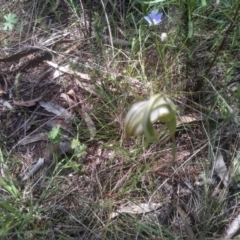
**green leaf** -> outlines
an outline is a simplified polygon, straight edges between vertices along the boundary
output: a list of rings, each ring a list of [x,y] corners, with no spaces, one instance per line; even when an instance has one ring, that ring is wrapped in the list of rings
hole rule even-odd
[[[188,38],[192,38],[193,36],[193,21],[190,19],[189,18],[188,25]]]
[[[56,144],[60,142],[60,125],[58,125],[52,128],[52,129],[48,134],[48,138],[54,142],[52,143],[56,143]]]
[[[58,126],[53,127],[51,131],[49,132],[48,136],[50,139],[54,139],[58,136],[60,128],[60,125],[56,125]]]
[[[10,14],[5,15],[4,17],[6,21],[7,22],[3,23],[4,27],[2,28],[5,30],[12,30],[14,26],[18,21],[18,18],[16,14],[8,13]]]
[[[207,5],[207,4],[206,0],[201,0],[203,8],[204,7],[208,6]]]
[[[80,143],[78,139],[72,139],[71,143],[71,147],[72,149],[76,149],[79,145],[80,147]]]
[[[78,139],[72,139],[71,144],[71,148],[74,149],[75,149],[74,155],[77,157],[80,157],[85,153],[86,149],[86,145],[80,143]]]
[[[7,23],[8,22],[13,24],[17,23],[18,19],[17,15],[15,14],[10,13],[4,16],[4,17]]]
[[[7,184],[0,176],[0,186],[1,186],[15,197],[17,198],[18,196],[18,192],[15,186],[13,185]]]

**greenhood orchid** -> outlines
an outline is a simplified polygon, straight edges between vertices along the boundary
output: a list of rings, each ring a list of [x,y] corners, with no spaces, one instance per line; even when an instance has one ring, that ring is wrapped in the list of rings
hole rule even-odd
[[[136,103],[133,105],[127,114],[125,120],[125,131],[127,137],[136,136],[144,133],[145,137],[146,137],[147,143],[153,142],[157,140],[157,134],[153,126],[153,123],[159,120],[160,122],[165,123],[169,131],[171,138],[173,139],[174,145],[173,154],[175,150],[175,140],[174,136],[176,128],[176,115],[177,107],[169,97],[165,97],[161,94],[157,94],[152,96],[148,101],[144,101]]]

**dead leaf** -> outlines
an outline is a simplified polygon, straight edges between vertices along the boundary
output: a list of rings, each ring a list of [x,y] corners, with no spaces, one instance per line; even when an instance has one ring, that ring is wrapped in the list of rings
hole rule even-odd
[[[77,103],[79,99],[77,95],[74,91],[75,90],[71,89],[66,93]]]
[[[7,101],[0,99],[0,103],[4,104],[2,105],[10,109],[13,109],[12,105]]]
[[[227,187],[229,182],[229,172],[226,166],[222,155],[219,149],[218,148],[214,161],[213,169],[215,172],[219,177],[223,183],[225,187]]]
[[[197,239],[194,234],[191,227],[190,228],[190,224],[188,222],[186,213],[179,207],[181,206],[176,205],[175,206],[181,217],[184,224],[184,225],[186,232],[190,238],[191,240],[195,240]]]
[[[68,94],[64,93],[63,93],[59,96],[62,98],[65,100],[66,100],[66,101],[69,105],[71,107],[75,105],[77,103],[75,101],[70,98]]]
[[[77,79],[75,79],[75,82],[78,86],[87,91],[91,94],[95,96],[98,96],[94,89],[95,89],[94,85],[92,84],[82,82]]]
[[[47,111],[55,114],[56,115],[68,118],[68,119],[72,117],[72,114],[62,107],[56,104],[48,102],[40,101],[39,103],[41,107],[42,107]]]
[[[84,119],[86,123],[90,133],[90,140],[93,140],[96,134],[96,128],[94,123],[88,113],[85,112],[84,115]]]
[[[28,179],[34,175],[44,164],[44,158],[39,158],[37,163],[30,168],[32,169],[30,169],[27,174],[26,172],[22,178],[22,181],[24,181]]]
[[[223,237],[227,239],[232,239],[233,236],[239,231],[240,227],[240,214],[239,214],[228,227],[226,231],[225,232]]]
[[[88,81],[89,82],[91,79],[90,75],[78,72],[71,69],[70,70],[70,65],[60,66],[57,64],[50,61],[44,61],[48,64],[53,67],[57,69],[54,74],[54,79],[62,75],[62,73],[66,73],[71,75],[80,77],[80,78]],[[98,96],[94,90],[94,85],[89,83],[85,83],[82,82],[77,79],[75,79],[76,84],[85,90],[92,94],[96,96]]]
[[[37,102],[42,99],[42,96],[40,96],[40,97],[26,101],[17,101],[13,99],[13,103],[18,106],[23,106],[27,107],[34,106],[36,103]]]
[[[154,203],[150,202],[148,203],[144,203],[134,204],[126,206],[124,206],[120,208],[115,212],[111,213],[110,216],[111,219],[116,217],[117,216],[122,213],[137,214],[144,214],[155,210],[161,207],[162,207],[163,204],[161,203]]]
[[[199,112],[199,114],[195,113],[196,114],[191,114],[182,116],[181,115],[177,121],[177,126],[187,123],[189,123],[201,121],[203,120],[202,116]]]
[[[46,134],[42,133],[38,133],[38,134],[28,136],[21,140],[20,140],[18,144],[20,145],[24,145],[35,142],[45,140],[47,140],[47,138]]]
[[[0,85],[0,95],[5,94],[6,94],[5,90],[4,92],[1,84]]]
[[[88,81],[92,79],[91,78],[90,75],[82,73],[75,71],[74,71],[71,69],[69,64],[68,64],[64,66],[59,66],[58,64],[54,63],[51,61],[45,61],[46,63],[55,68],[59,71],[65,73],[71,74],[72,75],[76,75],[83,79],[88,80]],[[59,76],[57,75],[61,73],[56,73],[56,76]]]
[[[61,97],[67,101],[69,105],[69,106],[73,107],[71,106],[77,105],[77,103],[81,102],[79,99],[79,98],[76,94],[73,89],[72,89],[68,91],[66,95],[66,93],[62,93],[61,96]]]

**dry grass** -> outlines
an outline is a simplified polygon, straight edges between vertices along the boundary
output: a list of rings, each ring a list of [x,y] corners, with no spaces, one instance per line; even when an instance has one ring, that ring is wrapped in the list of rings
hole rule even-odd
[[[0,229],[1,239],[197,239],[218,238],[222,236],[226,228],[239,213],[238,189],[233,181],[226,189],[212,168],[216,148],[221,148],[225,154],[223,159],[231,173],[238,172],[232,161],[238,158],[238,113],[239,89],[234,90],[227,85],[238,76],[239,49],[238,16],[234,19],[237,1],[228,1],[233,8],[223,4],[215,5],[214,0],[205,8],[198,4],[192,14],[194,25],[194,34],[191,39],[186,40],[188,29],[184,12],[192,6],[183,6],[176,0],[174,5],[162,5],[167,17],[159,27],[149,28],[144,21],[144,11],[149,12],[149,8],[133,1],[124,1],[114,10],[110,1],[104,8],[100,1],[73,2],[69,1],[36,1],[30,2],[1,1],[0,20],[9,12],[17,14],[23,26],[19,31],[16,26],[11,32],[0,29],[1,50],[0,55],[0,141],[1,145],[0,166],[0,196],[1,200]],[[179,107],[177,133],[177,160],[175,165],[171,165],[171,141],[164,144],[151,144],[148,148],[144,148],[144,138],[125,139],[124,118],[132,104],[159,92],[169,95]],[[59,148],[53,148],[48,134],[57,123],[61,125],[61,138],[74,139],[86,146],[86,153],[60,155]],[[19,104],[39,97],[46,102],[57,104],[71,113],[71,118],[62,117],[46,110],[38,103],[30,107]],[[37,162],[37,158],[50,156],[46,165],[36,174],[25,182],[21,181],[21,175]],[[44,133],[45,139],[27,144],[18,144],[33,135]],[[48,61],[70,68],[62,76],[56,76],[57,71]],[[164,125],[157,123],[156,127],[161,139],[167,135]],[[168,41],[156,41],[162,31],[168,32]],[[110,36],[110,40],[102,39],[102,35]],[[89,123],[95,127],[94,137]]]

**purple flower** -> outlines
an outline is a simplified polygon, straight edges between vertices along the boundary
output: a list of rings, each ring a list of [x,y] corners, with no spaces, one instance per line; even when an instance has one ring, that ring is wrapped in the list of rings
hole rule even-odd
[[[144,17],[144,18],[149,24],[149,26],[156,25],[160,24],[162,20],[163,13],[158,13],[158,11],[156,10],[152,10],[150,14],[149,15]]]

